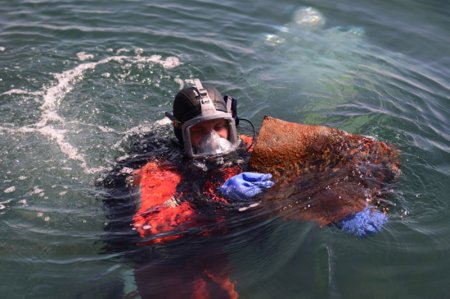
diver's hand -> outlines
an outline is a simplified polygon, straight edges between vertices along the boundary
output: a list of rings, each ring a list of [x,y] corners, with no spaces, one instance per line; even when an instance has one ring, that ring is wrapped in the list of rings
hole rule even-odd
[[[379,211],[373,207],[370,206],[357,213],[347,217],[336,225],[343,231],[351,234],[358,237],[365,237],[371,234],[381,231],[384,225],[388,219],[387,215]]]
[[[232,200],[248,200],[260,193],[264,190],[269,188],[273,186],[274,182],[271,181],[272,175],[252,172],[243,172],[228,179],[220,188],[221,193]]]

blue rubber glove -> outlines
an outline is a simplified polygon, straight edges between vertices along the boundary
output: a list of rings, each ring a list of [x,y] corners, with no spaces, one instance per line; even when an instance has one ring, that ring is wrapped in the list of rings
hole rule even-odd
[[[238,200],[243,201],[248,200],[260,193],[264,190],[269,188],[273,186],[274,182],[271,181],[272,175],[270,174],[266,174],[250,172],[243,172],[228,179],[220,188],[221,193],[232,200]]]
[[[343,231],[349,233],[358,237],[365,237],[368,235],[381,231],[384,225],[388,221],[387,215],[369,206],[364,209],[364,210],[353,215],[349,216],[336,225]]]

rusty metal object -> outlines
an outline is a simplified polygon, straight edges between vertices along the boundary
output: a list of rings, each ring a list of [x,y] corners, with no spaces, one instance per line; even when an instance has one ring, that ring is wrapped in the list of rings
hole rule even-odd
[[[263,203],[281,214],[285,218],[317,221],[321,225],[327,225],[341,220],[347,216],[362,210],[369,204],[380,204],[385,194],[387,184],[392,182],[400,175],[398,150],[383,142],[374,140],[370,138],[345,132],[334,128],[293,123],[266,116],[263,121],[249,164],[250,169],[258,172],[271,173],[276,185],[262,195]]]

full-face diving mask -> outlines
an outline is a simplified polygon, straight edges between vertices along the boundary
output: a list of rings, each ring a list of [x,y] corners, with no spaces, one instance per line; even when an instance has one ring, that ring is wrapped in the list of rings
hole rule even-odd
[[[172,114],[166,112],[166,116],[173,121],[175,126],[181,126],[185,153],[192,158],[207,157],[217,155],[223,155],[231,152],[235,150],[239,144],[239,141],[236,130],[236,124],[232,112],[232,101],[226,101],[226,112],[216,110],[213,101],[208,94],[207,90],[201,84],[200,80],[194,79],[196,97],[199,101],[201,112],[199,115],[181,124]],[[227,138],[220,137],[214,126],[205,124],[217,123],[220,128],[227,130]],[[193,142],[192,138],[199,126],[203,128],[204,132],[201,139]]]

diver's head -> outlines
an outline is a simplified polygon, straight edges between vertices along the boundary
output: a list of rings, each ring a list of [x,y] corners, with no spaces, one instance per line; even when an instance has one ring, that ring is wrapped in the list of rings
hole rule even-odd
[[[219,92],[213,87],[207,85],[203,86],[199,79],[194,79],[195,86],[182,89],[175,97],[173,108],[173,114],[165,113],[173,122],[174,132],[180,143],[184,146],[184,150],[187,155],[194,158],[225,154],[235,150],[238,144],[238,139],[236,129],[236,124],[232,114],[231,101],[226,102]]]

